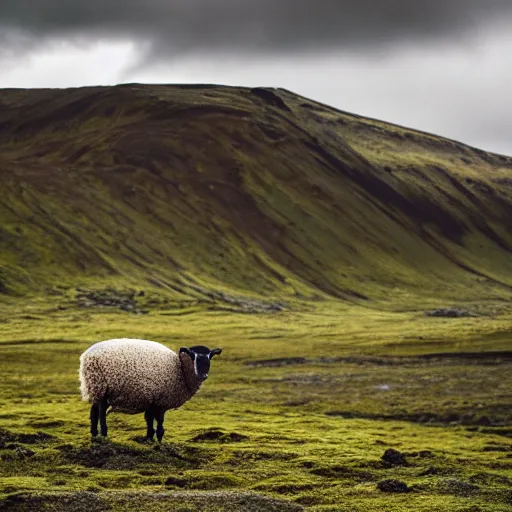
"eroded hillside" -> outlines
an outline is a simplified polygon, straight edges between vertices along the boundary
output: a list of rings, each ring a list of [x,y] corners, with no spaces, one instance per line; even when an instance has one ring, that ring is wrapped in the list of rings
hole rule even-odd
[[[510,297],[512,286],[512,158],[483,152],[449,140],[341,112],[284,90],[234,88],[218,86],[124,85],[120,86],[58,90],[3,90],[0,99],[0,291],[6,294],[48,290],[57,285],[70,286],[111,283],[157,289],[179,300],[218,292],[284,300],[333,297],[353,301],[380,301],[415,302],[435,298],[447,301]]]

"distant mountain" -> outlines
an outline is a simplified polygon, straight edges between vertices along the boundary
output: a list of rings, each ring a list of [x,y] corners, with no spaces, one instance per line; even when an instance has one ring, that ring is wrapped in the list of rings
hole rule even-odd
[[[433,297],[445,300],[510,297],[512,288],[512,158],[481,151],[451,140],[342,112],[281,89],[206,86],[128,84],[119,86],[55,90],[1,90],[0,101],[0,292],[7,295],[49,291],[53,286],[114,285],[158,289],[177,298],[223,293],[286,299],[338,298],[342,300],[419,302]]]

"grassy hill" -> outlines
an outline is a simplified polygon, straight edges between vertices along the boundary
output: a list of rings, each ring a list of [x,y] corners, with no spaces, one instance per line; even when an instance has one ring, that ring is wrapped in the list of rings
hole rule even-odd
[[[55,286],[98,286],[103,283],[156,289],[177,301],[197,300],[218,293],[286,299],[333,298],[360,301],[391,301],[398,305],[438,300],[502,298],[512,291],[512,158],[483,152],[442,138],[341,112],[284,90],[204,86],[124,85],[60,90],[3,90],[0,101],[0,289],[6,294],[49,291]]]

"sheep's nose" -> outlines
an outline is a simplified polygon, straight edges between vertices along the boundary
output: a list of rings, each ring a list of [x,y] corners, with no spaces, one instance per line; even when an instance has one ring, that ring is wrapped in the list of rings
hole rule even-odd
[[[206,373],[202,373],[198,374],[199,379],[202,380],[206,380],[208,378],[208,374]]]

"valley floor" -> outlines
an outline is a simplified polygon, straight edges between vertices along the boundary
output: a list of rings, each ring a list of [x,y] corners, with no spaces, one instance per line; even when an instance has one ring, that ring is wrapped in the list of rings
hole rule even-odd
[[[143,315],[106,307],[81,308],[75,305],[34,299],[25,303],[5,303],[0,312],[0,510],[125,510],[238,511],[249,510],[376,511],[510,511],[512,495],[512,311],[502,304],[486,305],[477,317],[449,318],[426,317],[423,311],[395,312],[322,302],[272,314],[241,314],[220,311],[150,310]],[[111,414],[109,440],[91,443],[88,431],[88,405],[80,401],[77,376],[79,353],[98,340],[126,336],[161,341],[172,349],[199,344],[223,347],[223,354],[213,361],[210,377],[198,395],[180,409],[166,415],[166,435],[162,445],[143,443],[144,417]]]

